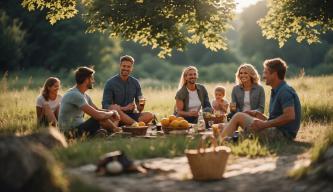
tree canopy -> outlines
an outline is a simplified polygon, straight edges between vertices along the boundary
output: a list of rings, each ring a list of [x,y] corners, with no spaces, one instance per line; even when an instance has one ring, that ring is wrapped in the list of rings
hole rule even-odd
[[[235,0],[163,0],[159,1],[151,0],[82,0],[85,21],[88,23],[88,32],[100,31],[112,37],[120,37],[125,40],[132,40],[141,44],[160,49],[159,56],[163,57],[171,54],[172,49],[183,50],[190,43],[195,44],[201,42],[208,48],[214,51],[227,48],[225,33],[231,27],[230,22],[233,18],[235,7]],[[321,35],[333,30],[333,0],[267,0],[269,10],[266,16],[258,21],[259,25],[261,26],[263,35],[268,39],[277,39],[281,48],[289,38],[296,35],[297,42],[306,41],[310,44],[315,42],[319,42]],[[76,0],[22,0],[22,5],[30,11],[38,9],[41,10],[46,9],[47,15],[46,17],[52,25],[60,20],[70,18],[78,13]]]
[[[159,1],[151,0],[112,0],[108,1],[102,0],[82,0],[83,10],[83,16],[88,25],[88,32],[94,32],[98,31],[104,33],[111,37],[120,37],[125,40],[131,40],[138,43],[160,49],[159,57],[163,57],[171,54],[172,49],[183,50],[187,44],[191,43],[195,44],[201,42],[208,48],[214,51],[227,48],[225,33],[231,27],[230,23],[234,16],[235,4],[234,0],[222,0],[223,4],[216,5],[215,0],[163,0]],[[77,13],[76,0],[23,0],[21,4],[29,10],[46,9],[47,13],[47,18],[52,25],[59,20],[72,17]]]
[[[298,42],[307,41],[309,44],[320,41],[320,35],[327,33],[329,31],[333,31],[333,0],[267,0],[269,9],[267,15],[262,19],[258,22],[262,29],[262,32],[265,37],[269,39],[277,39],[281,48],[288,39],[295,35]]]
[[[133,75],[143,79],[158,79],[163,81],[172,82],[179,77],[183,66],[194,65],[198,67],[201,81],[234,81],[234,73],[241,62],[246,62],[255,65],[260,72],[262,68],[262,61],[267,58],[276,57],[282,57],[287,61],[289,66],[288,75],[297,75],[300,68],[304,68],[307,74],[313,75],[333,73],[332,57],[333,45],[333,32],[320,36],[321,43],[308,45],[306,41],[298,44],[294,35],[281,49],[274,39],[267,40],[263,35],[257,21],[268,13],[265,0],[246,8],[238,15],[232,24],[236,28],[225,33],[229,43],[228,50],[212,51],[200,43],[196,44],[188,44],[185,51],[172,50],[172,56],[163,59],[156,57],[160,49],[153,49],[149,46],[143,46],[132,41],[125,41],[121,39],[110,38],[105,34],[99,32],[86,34],[88,24],[83,19],[82,14],[86,14],[84,7],[79,1],[77,7],[80,13],[72,18],[59,21],[52,25],[45,18],[47,14],[46,10],[31,12],[21,6],[22,1],[2,0],[0,4],[0,53],[0,62],[1,66],[0,73],[7,71],[13,72],[24,70],[24,74],[29,74],[28,70],[37,74],[42,73],[45,77],[51,74],[67,79],[68,75],[64,75],[81,65],[94,66],[97,73],[96,77],[97,81],[106,79],[111,75],[118,72],[118,63],[119,55],[129,54],[136,59],[136,68]],[[46,70],[45,74],[39,70]]]

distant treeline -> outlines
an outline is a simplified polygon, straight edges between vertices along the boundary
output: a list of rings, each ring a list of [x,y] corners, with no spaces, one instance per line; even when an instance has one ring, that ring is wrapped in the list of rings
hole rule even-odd
[[[290,65],[289,75],[297,75],[303,67],[306,74],[315,75],[329,74],[333,73],[333,33],[327,34],[321,38],[322,43],[311,45],[303,43],[298,43],[294,40],[287,42],[283,48],[279,48],[277,42],[272,40],[267,40],[261,35],[261,31],[256,21],[265,15],[267,10],[263,1],[244,10],[234,22],[235,30],[228,32],[229,44],[229,49],[225,51],[213,52],[207,49],[202,45],[191,45],[183,52],[174,51],[172,56],[163,60],[157,57],[158,50],[153,50],[149,47],[143,47],[135,43],[122,41],[118,39],[111,39],[104,35],[99,33],[90,34],[86,33],[86,26],[80,15],[72,19],[58,22],[52,27],[45,19],[45,12],[30,12],[22,8],[19,1],[1,0],[0,5],[0,72],[6,72],[39,69],[52,71],[49,73],[62,74],[82,65],[94,66],[97,71],[97,79],[104,80],[118,71],[118,60],[121,55],[126,54],[132,55],[136,60],[134,76],[144,79],[155,79],[172,82],[177,81],[184,66],[193,65],[198,66],[200,79],[204,81],[234,81],[234,75],[239,64],[246,62],[255,65],[261,74],[263,60],[268,58],[281,57]]]

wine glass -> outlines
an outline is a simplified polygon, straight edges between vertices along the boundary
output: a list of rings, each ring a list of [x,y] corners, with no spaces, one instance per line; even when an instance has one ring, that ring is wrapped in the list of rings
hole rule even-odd
[[[236,111],[236,103],[230,103],[230,112],[235,113]]]
[[[214,123],[214,121],[213,120],[209,120],[208,123],[209,127],[211,128]]]
[[[140,110],[141,108],[140,113],[143,108],[145,104],[146,100],[147,99],[142,96],[139,96],[139,100]]]

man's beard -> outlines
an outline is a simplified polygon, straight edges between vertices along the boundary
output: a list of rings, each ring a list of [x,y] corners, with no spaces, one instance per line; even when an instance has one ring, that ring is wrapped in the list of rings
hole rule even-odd
[[[130,73],[130,71],[122,70],[121,73],[121,75],[126,76],[128,76]]]
[[[93,84],[91,83],[87,85],[88,90],[89,89],[93,89]]]
[[[265,80],[265,84],[268,85],[270,85],[270,81],[266,79],[263,80]]]

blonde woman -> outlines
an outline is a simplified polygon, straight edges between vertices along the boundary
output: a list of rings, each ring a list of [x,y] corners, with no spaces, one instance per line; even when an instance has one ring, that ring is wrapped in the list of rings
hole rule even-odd
[[[205,111],[211,111],[211,106],[209,100],[208,94],[206,89],[203,85],[196,83],[198,76],[198,72],[197,68],[193,66],[189,66],[184,69],[181,76],[177,92],[175,97],[176,101],[176,115],[182,117],[191,123],[197,123],[199,112],[201,108]]]
[[[58,94],[58,92],[60,88],[60,81],[58,78],[54,77],[49,77],[45,82],[40,96],[37,97],[36,106],[37,118],[37,122],[39,126],[50,126],[48,125],[56,126],[58,117],[60,103],[62,98],[62,96]]]
[[[264,113],[265,101],[265,93],[263,88],[260,84],[260,77],[257,71],[252,64],[242,64],[238,69],[235,75],[236,83],[237,85],[233,87],[232,94],[232,103],[236,103],[236,112],[246,112],[255,113],[257,112]]]

